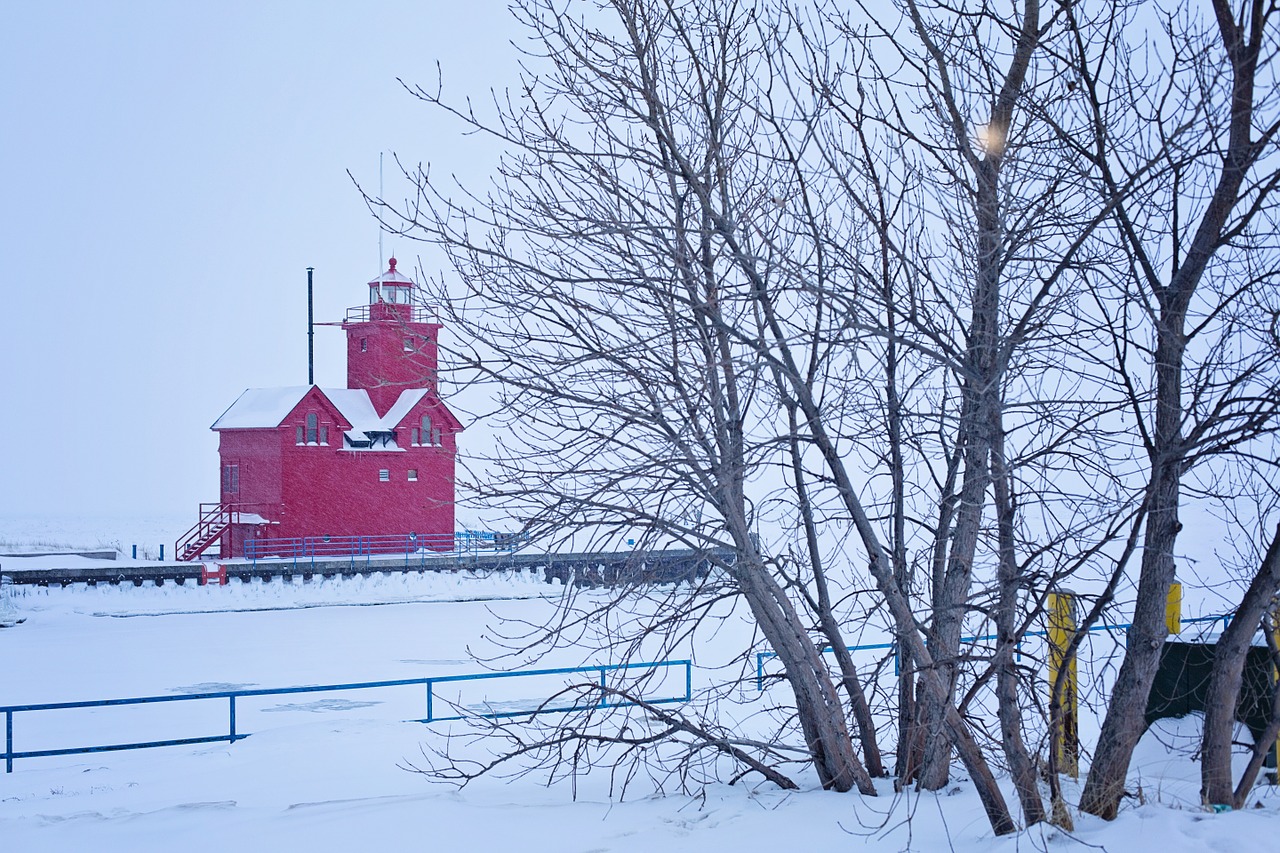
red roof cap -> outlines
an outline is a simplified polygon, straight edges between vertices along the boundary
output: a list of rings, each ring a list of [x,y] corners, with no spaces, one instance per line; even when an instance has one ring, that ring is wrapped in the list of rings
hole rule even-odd
[[[367,282],[371,287],[383,284],[407,285],[411,287],[416,286],[414,281],[403,274],[396,269],[397,263],[397,259],[393,257],[389,259],[389,269],[379,277]]]

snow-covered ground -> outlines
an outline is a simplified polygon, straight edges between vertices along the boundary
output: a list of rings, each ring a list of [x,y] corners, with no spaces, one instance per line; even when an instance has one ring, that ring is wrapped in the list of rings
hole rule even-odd
[[[422,724],[424,691],[406,688],[239,699],[238,729],[254,735],[238,742],[16,761],[14,774],[0,774],[0,836],[6,850],[316,850],[444,849],[545,851],[868,850],[1079,850],[1270,851],[1280,846],[1280,797],[1274,788],[1258,788],[1254,808],[1234,814],[1208,815],[1197,805],[1196,718],[1162,724],[1145,738],[1134,766],[1134,789],[1142,791],[1112,824],[1078,815],[1074,837],[1037,827],[1012,838],[994,839],[976,796],[959,771],[946,793],[896,796],[885,782],[877,799],[822,792],[811,776],[800,776],[804,791],[787,793],[754,779],[715,785],[696,797],[635,787],[622,802],[610,797],[608,774],[595,772],[570,784],[545,785],[545,777],[485,778],[459,791],[404,769],[461,723]],[[431,574],[330,580],[307,584],[19,589],[13,601],[26,622],[0,632],[0,705],[397,679],[482,672],[495,635],[517,620],[537,621],[552,612],[562,588],[526,575]],[[225,699],[14,716],[15,748],[38,749],[137,737],[178,737],[225,732]],[[724,673],[712,671],[751,645],[753,633],[738,614],[727,613],[696,640],[695,688]],[[565,649],[542,663],[559,666],[608,662],[582,649]],[[738,711],[752,711],[755,694],[746,688]],[[1097,723],[1081,721],[1087,739]]]
[[[0,552],[115,549],[124,557],[132,557],[134,545],[140,559],[158,560],[160,545],[164,546],[165,556],[171,559],[174,542],[197,521],[197,511],[193,506],[190,511],[181,513],[155,513],[144,515],[106,515],[92,518],[72,517],[53,514],[28,514],[8,513],[0,514]],[[0,564],[8,561],[0,557]]]

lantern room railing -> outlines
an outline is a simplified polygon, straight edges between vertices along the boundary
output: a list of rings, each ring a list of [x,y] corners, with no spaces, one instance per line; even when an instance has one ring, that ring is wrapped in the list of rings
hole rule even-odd
[[[397,303],[387,304],[398,313],[400,322],[413,323],[440,324],[439,314],[437,308],[418,305],[404,305]],[[348,308],[343,323],[366,323],[371,322],[371,311],[372,305],[366,304]]]

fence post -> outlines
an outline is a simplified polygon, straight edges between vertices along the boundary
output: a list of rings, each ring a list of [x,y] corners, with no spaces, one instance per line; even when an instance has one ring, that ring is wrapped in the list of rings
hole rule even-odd
[[[1179,634],[1181,630],[1181,614],[1182,592],[1181,584],[1175,581],[1171,584],[1166,601],[1165,617],[1167,634]]]
[[[13,710],[6,710],[6,773],[13,773]]]
[[[235,696],[233,693],[229,697],[229,743],[234,744],[236,737],[236,711]]]
[[[1067,648],[1076,632],[1075,596],[1069,591],[1062,590],[1050,593],[1048,603],[1048,637],[1050,649],[1048,679],[1050,691],[1049,701],[1050,705],[1051,744],[1059,773],[1066,772],[1073,778],[1078,778],[1079,737],[1078,732],[1077,665],[1076,656],[1066,657]],[[1064,670],[1061,693],[1055,704],[1053,688]]]
[[[599,705],[601,708],[608,707],[608,702],[606,690],[607,684],[607,680],[606,676],[607,668],[606,666],[600,666],[600,679],[601,697]]]
[[[1273,749],[1275,762],[1275,768],[1273,772],[1272,784],[1280,784],[1280,735],[1278,735]],[[1272,624],[1272,635],[1275,643],[1280,647],[1280,616],[1274,616]],[[1274,679],[1280,679],[1280,670],[1273,666],[1272,674]]]

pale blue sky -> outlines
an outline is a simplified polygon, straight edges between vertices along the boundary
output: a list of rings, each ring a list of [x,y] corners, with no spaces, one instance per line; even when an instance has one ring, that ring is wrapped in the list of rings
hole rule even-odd
[[[335,320],[365,297],[364,283],[378,272],[378,232],[346,171],[376,190],[380,150],[483,175],[485,164],[475,145],[403,91],[395,78],[432,84],[440,61],[447,91],[483,97],[489,86],[513,83],[518,67],[508,40],[518,33],[500,0],[476,2],[233,2],[40,2],[8,5],[0,33],[0,169],[4,170],[0,252],[5,277],[0,390],[0,513],[195,513],[198,502],[217,499],[216,438],[207,428],[245,387],[306,383],[305,267],[316,267],[316,319]],[[345,383],[341,332],[317,330],[317,383]],[[386,244],[409,267],[419,247],[389,238]],[[388,157],[386,197],[403,196]]]

